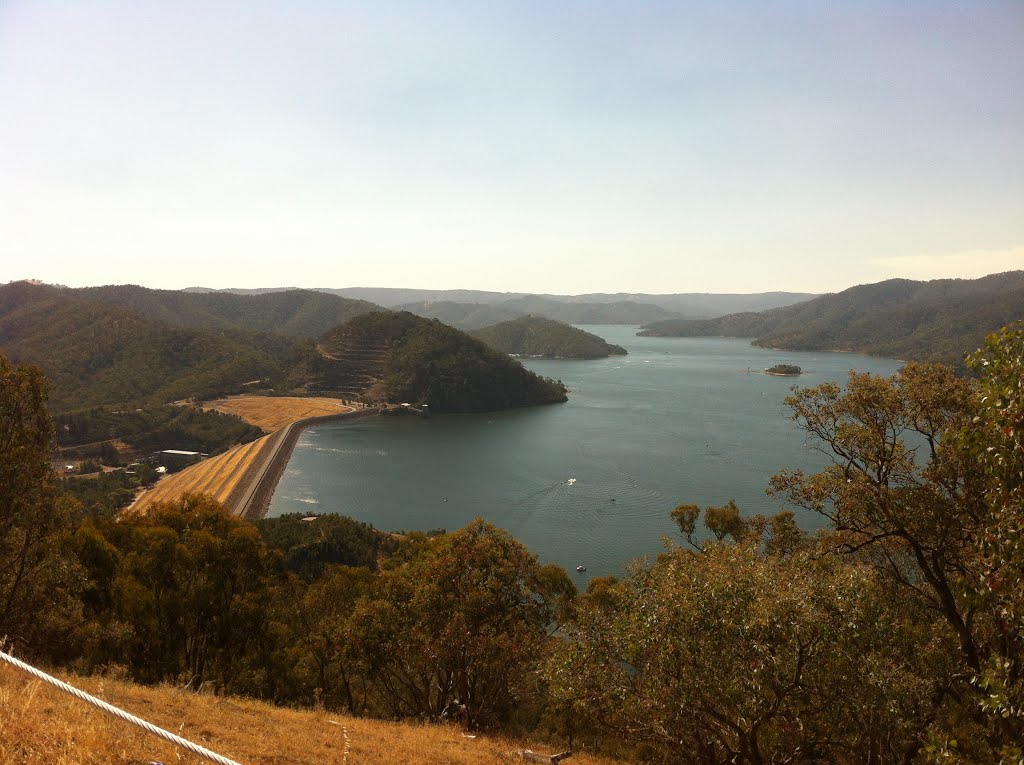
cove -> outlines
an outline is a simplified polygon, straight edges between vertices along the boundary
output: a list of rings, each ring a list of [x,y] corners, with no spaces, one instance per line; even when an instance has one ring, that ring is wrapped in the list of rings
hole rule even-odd
[[[570,389],[568,403],[493,414],[436,416],[431,419],[382,417],[314,426],[302,433],[271,501],[268,516],[294,512],[342,513],[385,530],[457,529],[479,515],[508,530],[544,562],[555,562],[572,572],[578,564],[587,567],[587,577],[623,573],[630,560],[662,550],[661,536],[676,534],[668,512],[679,503],[721,504],[735,498],[744,514],[779,512],[784,506],[764,493],[771,475],[783,468],[819,469],[826,460],[806,443],[782,401],[795,383],[803,388],[827,381],[844,382],[850,369],[889,376],[901,367],[900,361],[843,353],[777,351],[752,347],[748,340],[727,338],[637,338],[636,328],[615,325],[582,327],[628,349],[629,356],[590,361],[523,360],[532,371],[563,381]],[[805,372],[799,379],[748,373],[781,363],[799,365]],[[798,510],[799,523],[808,530],[822,525],[818,517]]]

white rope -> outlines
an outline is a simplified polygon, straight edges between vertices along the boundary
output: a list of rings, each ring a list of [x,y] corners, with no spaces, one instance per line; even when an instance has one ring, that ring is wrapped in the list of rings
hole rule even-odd
[[[104,711],[141,728],[148,732],[202,757],[222,765],[240,765],[236,761],[229,759],[156,726],[51,676],[1,651],[0,659],[32,676],[57,688]]]

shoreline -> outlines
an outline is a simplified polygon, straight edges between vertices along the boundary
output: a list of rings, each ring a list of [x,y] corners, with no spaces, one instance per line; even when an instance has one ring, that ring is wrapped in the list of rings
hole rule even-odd
[[[369,408],[335,414],[310,417],[290,423],[276,433],[277,441],[271,446],[272,452],[255,469],[253,477],[239,482],[245,486],[231,508],[233,514],[251,520],[256,520],[265,516],[276,488],[285,471],[301,432],[308,427],[329,422],[352,419],[362,419],[379,415],[381,410],[377,407]]]

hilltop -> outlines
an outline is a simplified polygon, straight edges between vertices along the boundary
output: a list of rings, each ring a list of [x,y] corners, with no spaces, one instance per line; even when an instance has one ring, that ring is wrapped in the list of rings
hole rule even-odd
[[[562,385],[535,375],[513,359],[487,346],[481,341],[436,320],[428,320],[406,312],[378,312],[358,316],[321,337],[317,344],[318,355],[310,367],[311,389],[336,391],[350,396],[356,389],[368,401],[426,403],[434,412],[475,412],[566,401],[566,391]]]
[[[611,344],[596,335],[554,320],[533,316],[527,316],[503,322],[477,330],[472,334],[492,347],[509,354],[568,359],[589,359],[602,358],[612,355],[626,355],[626,350],[620,346]]]
[[[757,313],[743,312],[707,320],[672,320],[647,324],[639,335],[664,337],[701,336],[753,337],[755,345],[796,351],[838,350],[920,361],[938,361],[961,366],[963,352],[980,346],[985,335],[1024,316],[1024,272],[1017,271],[987,276],[976,280],[946,279],[926,282],[897,279],[856,287],[801,303]]]
[[[75,292],[20,282],[0,287],[0,350],[15,363],[35,363],[43,368],[52,384],[50,407],[55,412],[121,403],[159,404],[190,397],[211,397],[244,389],[247,383],[259,382],[264,387],[287,387],[293,366],[310,348],[297,339],[274,334],[228,329],[175,327],[113,304],[76,299]]]
[[[288,290],[256,295],[245,295],[217,292],[194,292],[151,289],[133,285],[117,285],[100,287],[62,290],[67,297],[119,306],[140,315],[176,327],[212,329],[232,329],[253,332],[268,332],[306,338],[314,338],[331,328],[357,315],[380,309],[375,305],[366,301],[350,299],[312,290]]]

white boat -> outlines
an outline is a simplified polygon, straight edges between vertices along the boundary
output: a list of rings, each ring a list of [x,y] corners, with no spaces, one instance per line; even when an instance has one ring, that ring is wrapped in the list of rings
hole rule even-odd
[[[566,484],[570,486],[574,485],[577,479],[575,478],[571,478],[567,479]]]
[[[586,567],[582,565],[578,565],[576,568],[577,572],[584,572],[586,571]]]

